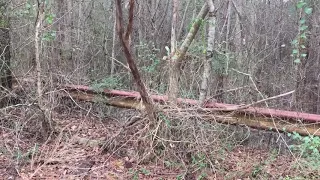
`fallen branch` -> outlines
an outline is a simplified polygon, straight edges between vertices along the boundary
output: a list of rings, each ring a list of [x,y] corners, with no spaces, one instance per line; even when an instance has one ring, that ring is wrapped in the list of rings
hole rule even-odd
[[[223,111],[236,111],[244,109],[246,109],[255,105],[271,100],[279,98],[285,96],[289,95],[295,92],[295,90],[285,93],[275,96],[263,99],[252,103],[247,105],[239,105],[231,107],[219,108],[214,109],[212,110]]]

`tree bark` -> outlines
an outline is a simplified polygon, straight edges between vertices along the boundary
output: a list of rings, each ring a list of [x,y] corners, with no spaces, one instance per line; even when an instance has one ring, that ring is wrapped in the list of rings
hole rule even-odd
[[[40,46],[41,42],[40,41],[40,33],[42,25],[42,21],[44,20],[44,3],[43,1],[40,5],[39,3],[38,15],[38,19],[36,20],[35,33],[35,59],[36,65],[37,83],[37,100],[40,107],[41,108],[43,104],[42,101],[42,94],[43,96],[42,87],[42,75],[41,68],[40,51],[41,53]]]
[[[115,52],[116,36],[117,32],[116,31],[116,18],[114,19],[113,34],[112,46],[111,59],[111,66],[110,75],[112,76],[114,75],[115,65],[115,61],[114,63],[115,57]],[[115,11],[117,10],[114,10],[114,14],[116,14]]]
[[[209,6],[208,29],[208,36],[207,45],[206,56],[205,60],[204,65],[203,77],[201,85],[200,90],[199,102],[201,106],[204,104],[207,95],[208,89],[208,83],[211,72],[211,60],[213,56],[214,47],[215,37],[216,20],[215,13],[215,8],[212,0],[207,0],[208,8]]]
[[[191,28],[186,38],[183,43],[180,47],[173,55],[171,58],[170,62],[169,77],[169,87],[168,92],[169,100],[171,103],[176,104],[179,91],[179,82],[180,70],[180,66],[187,51],[190,45],[194,39],[196,34],[198,31],[200,27],[202,20],[204,19],[208,12],[208,6],[206,2],[203,6]]]
[[[9,90],[10,91],[12,87],[12,75],[10,67],[11,60],[10,47],[10,34],[9,19],[6,15],[6,12],[2,12],[0,15],[0,21],[1,23],[0,30],[0,78],[0,93],[2,93],[1,91],[4,90],[4,92]],[[0,107],[5,107],[8,103],[8,99],[4,98],[5,99],[0,99]],[[0,8],[6,11],[8,4],[4,3],[0,5]]]
[[[173,11],[172,15],[171,32],[171,53],[174,53],[176,50],[177,42],[176,31],[178,11],[178,0],[173,0]]]
[[[183,30],[186,18],[187,12],[191,3],[192,0],[189,0],[187,3],[184,13],[182,17],[180,26],[177,37],[178,40],[182,40],[181,39],[183,35]]]
[[[41,48],[41,32],[42,24],[44,20],[45,16],[45,11],[44,13],[45,7],[45,2],[43,1],[38,3],[38,13],[35,25],[35,37],[34,41],[35,41],[34,45],[35,49],[35,58],[36,68],[37,88],[37,100],[38,106],[42,113],[43,113],[40,117],[42,118],[38,120],[40,120],[42,125],[42,129],[41,130],[43,139],[46,140],[53,127],[51,125],[51,116],[48,114],[50,113],[45,107],[45,105],[43,99],[42,75],[41,58],[40,60]]]
[[[140,93],[142,101],[145,105],[146,110],[147,114],[149,117],[150,121],[155,121],[155,119],[153,105],[152,101],[148,94],[147,90],[143,82],[142,82],[140,74],[136,65],[132,54],[130,51],[130,36],[132,32],[133,20],[134,0],[130,0],[129,5],[130,3],[129,16],[129,20],[125,34],[124,34],[122,14],[121,0],[116,0],[116,9],[117,29],[119,38],[122,45],[124,49],[124,53],[127,60],[128,65],[130,69],[134,79],[137,85],[139,93]]]

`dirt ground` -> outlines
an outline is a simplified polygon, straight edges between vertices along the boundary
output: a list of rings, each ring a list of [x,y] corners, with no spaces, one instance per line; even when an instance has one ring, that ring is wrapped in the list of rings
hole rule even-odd
[[[214,168],[200,170],[203,176],[199,176],[199,171],[188,172],[191,175],[185,176],[186,168],[182,165],[178,163],[174,164],[169,162],[157,163],[152,162],[138,165],[133,157],[129,157],[128,155],[120,156],[115,153],[101,153],[99,147],[89,143],[82,143],[79,139],[103,140],[106,137],[111,136],[117,132],[119,126],[119,122],[111,118],[100,119],[92,116],[80,115],[66,115],[55,113],[54,119],[60,129],[55,139],[44,143],[39,143],[26,134],[20,133],[16,130],[1,126],[0,155],[0,179],[106,179],[110,180],[123,179],[182,179],[183,176],[186,179],[291,179],[320,179],[320,175],[302,172],[296,168],[297,160],[290,155],[280,155],[275,151],[264,149],[252,148],[239,145],[232,148],[228,151],[223,152],[222,156],[214,162]]]

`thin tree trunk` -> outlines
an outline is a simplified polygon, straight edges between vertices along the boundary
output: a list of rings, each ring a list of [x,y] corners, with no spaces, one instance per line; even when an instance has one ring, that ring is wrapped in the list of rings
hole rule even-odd
[[[236,47],[237,63],[237,67],[242,65],[243,59],[243,41],[244,37],[242,21],[242,4],[241,0],[236,1],[239,2],[240,6],[236,6],[236,5],[234,1],[230,2],[232,3],[234,8],[237,15],[236,16],[236,22],[235,27],[236,31],[235,40]]]
[[[180,66],[183,60],[183,58],[187,51],[194,38],[200,27],[202,20],[204,19],[208,12],[208,7],[206,2],[203,6],[191,28],[186,38],[183,43],[180,47],[174,54],[171,59],[170,63],[169,78],[169,88],[168,92],[169,100],[172,103],[176,104],[179,91],[179,82],[180,70]]]
[[[3,13],[0,17],[1,24],[0,29],[0,35],[1,33],[0,40],[0,89],[0,93],[3,93],[2,90],[6,91],[10,91],[12,87],[12,75],[10,67],[11,60],[10,47],[10,31],[9,24],[10,26],[9,18],[4,15],[6,13]],[[8,98],[2,98],[4,99],[0,99],[0,108],[8,105]],[[8,3],[0,4],[0,8],[3,10],[7,10]]]
[[[176,27],[177,23],[178,9],[178,0],[173,0],[173,7],[172,22],[171,29],[172,27],[171,32],[171,53],[174,53],[176,50],[177,42],[176,37],[177,39],[176,34]]]
[[[116,15],[114,16],[115,18],[114,18],[113,33],[112,47],[111,60],[111,66],[110,75],[113,76],[115,68],[115,61],[114,63],[115,57],[115,52],[116,36]],[[114,14],[116,14],[116,10],[114,10]]]
[[[226,18],[227,18],[226,30],[225,41],[226,59],[225,66],[223,67],[223,71],[219,72],[220,73],[218,76],[218,90],[217,94],[219,94],[219,96],[217,96],[217,100],[220,102],[224,102],[224,91],[226,83],[226,77],[228,73],[229,64],[230,58],[229,43],[229,38],[231,22],[231,17],[230,17],[232,13],[231,10],[232,4],[231,0],[228,1],[228,6]]]
[[[178,33],[178,36],[177,37],[179,41],[181,39],[183,34],[182,33],[184,26],[184,25],[186,18],[187,10],[188,10],[192,0],[189,0],[187,4],[182,18],[180,26]]]
[[[38,5],[38,15],[36,20],[35,33],[35,41],[34,45],[35,49],[35,58],[36,68],[37,88],[37,100],[38,106],[42,113],[41,118],[42,130],[41,128],[42,136],[45,140],[46,139],[51,131],[52,130],[51,121],[48,110],[45,107],[43,99],[42,75],[41,62],[40,58],[41,48],[40,50],[41,44],[41,34],[42,22],[44,21],[45,15],[44,8],[45,10],[45,2],[40,2]]]
[[[42,22],[44,19],[44,3],[39,4],[38,17],[35,28],[35,56],[37,80],[37,100],[40,107],[40,109],[43,105],[42,98],[43,93],[42,90],[42,77],[40,56],[40,51],[41,53],[40,46],[41,43],[40,32],[42,26]]]
[[[203,77],[200,89],[200,93],[199,100],[200,105],[203,105],[205,101],[207,95],[208,89],[208,83],[211,72],[211,60],[213,56],[214,47],[215,37],[216,19],[214,11],[215,11],[215,8],[212,0],[208,0],[206,1],[209,7],[208,24],[209,25],[208,30],[208,38],[207,45],[206,56],[204,64],[204,68]]]
[[[152,101],[148,94],[147,90],[143,82],[142,81],[140,74],[134,60],[133,56],[131,52],[130,43],[130,38],[132,31],[133,24],[133,20],[134,0],[130,0],[129,5],[130,3],[129,16],[129,20],[125,34],[124,34],[122,14],[121,0],[116,0],[116,7],[117,29],[119,38],[122,45],[124,49],[124,53],[127,60],[128,65],[131,71],[133,77],[138,87],[138,90],[141,96],[142,102],[144,103],[146,112],[149,117],[150,121],[155,121],[154,109]]]

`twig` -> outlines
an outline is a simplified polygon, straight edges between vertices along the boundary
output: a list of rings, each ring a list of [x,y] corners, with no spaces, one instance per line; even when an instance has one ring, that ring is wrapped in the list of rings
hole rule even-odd
[[[115,58],[111,57],[112,59],[121,65],[127,70],[130,72],[131,72],[130,68],[126,65]]]
[[[292,91],[278,95],[271,97],[263,99],[247,105],[243,106],[245,108],[258,104],[264,102],[278,98],[292,94],[296,91],[294,90]]]

